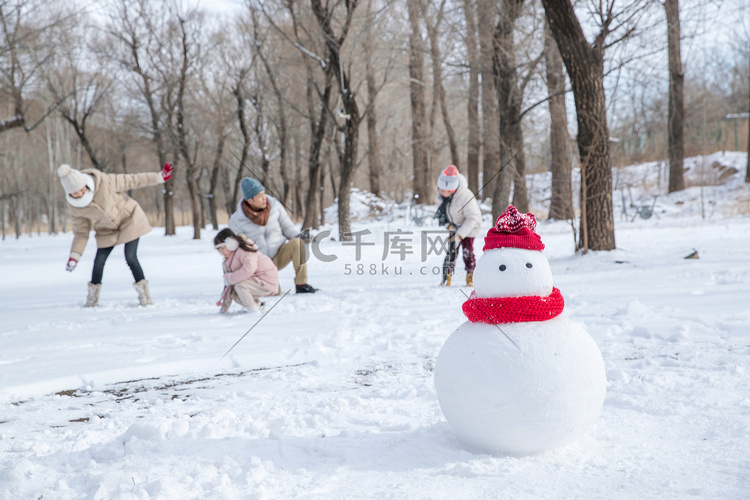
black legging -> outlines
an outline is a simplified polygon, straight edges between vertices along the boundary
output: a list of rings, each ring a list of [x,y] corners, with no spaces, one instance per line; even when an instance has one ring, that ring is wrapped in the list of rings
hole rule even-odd
[[[137,257],[137,250],[139,238],[129,242],[124,245],[124,252],[126,261],[132,272],[136,283],[144,279],[144,274]],[[95,257],[91,283],[95,284],[102,284],[103,271],[106,261],[114,247],[108,247],[106,248],[99,248]]]

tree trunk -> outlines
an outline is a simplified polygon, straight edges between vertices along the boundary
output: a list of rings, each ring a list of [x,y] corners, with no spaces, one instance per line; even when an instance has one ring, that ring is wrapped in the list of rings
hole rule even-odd
[[[502,170],[496,180],[493,196],[493,213],[502,214],[509,204],[511,183],[515,185],[513,192],[513,203],[520,212],[528,212],[528,195],[525,183],[525,155],[523,151],[523,140],[520,121],[520,110],[521,102],[516,65],[514,38],[515,22],[519,14],[523,0],[503,0],[500,16],[495,32],[495,52],[498,106],[500,134],[500,166]]]
[[[140,66],[136,66],[135,71],[141,78],[141,89],[142,95],[146,102],[148,107],[151,121],[152,137],[152,141],[156,147],[160,166],[164,165],[166,161],[166,153],[162,128],[160,122],[160,113],[157,107],[151,87],[153,82],[143,71]],[[165,226],[165,235],[176,235],[176,227],[174,215],[173,184],[175,182],[174,177],[164,183],[163,190],[163,194]],[[138,46],[137,41],[132,41],[133,45],[129,48],[132,50],[135,62],[139,60]]]
[[[451,159],[451,163],[460,169],[460,163],[457,144],[454,130],[450,119],[445,90],[443,83],[442,66],[442,57],[439,45],[438,33],[440,24],[438,20],[434,26],[430,27],[428,22],[428,34],[430,42],[430,48],[432,64],[433,82],[433,88],[434,96],[441,108],[441,112],[443,122],[448,140]]]
[[[345,137],[344,154],[342,159],[340,184],[338,188],[339,200],[338,208],[339,224],[339,233],[342,241],[351,241],[350,202],[351,191],[353,184],[354,171],[356,167],[356,162],[358,142],[358,130],[360,122],[360,117],[353,96],[350,100],[349,108],[345,102],[345,108],[348,114],[352,118],[347,120],[345,128]],[[353,112],[351,109],[353,103]]]
[[[287,122],[283,96],[277,82],[277,79],[272,66],[263,52],[257,44],[257,53],[263,63],[276,98],[278,109],[278,120],[276,128],[279,134],[280,152],[280,161],[279,168],[282,181],[282,197],[281,202],[285,207],[289,202],[291,185],[288,172],[286,151],[288,146]],[[258,43],[258,38],[256,37],[254,42]]]
[[[193,239],[199,240],[201,236],[202,223],[201,218],[201,203],[195,162],[190,150],[188,139],[188,125],[185,120],[186,101],[185,96],[187,89],[189,75],[190,57],[189,35],[186,30],[186,22],[180,18],[180,33],[182,62],[179,75],[176,104],[177,136],[179,151],[185,162],[186,171],[185,173],[191,207],[194,232]]]
[[[372,56],[369,41],[365,51],[366,79],[368,95],[368,99],[370,106],[366,119],[368,138],[368,146],[367,155],[369,171],[369,180],[370,192],[379,197],[381,195],[380,176],[381,164],[378,140],[377,117],[375,102],[377,91],[377,87],[375,79],[375,75],[371,59]]]
[[[482,132],[483,156],[483,185],[479,187],[481,197],[494,195],[493,188],[486,189],[487,186],[496,186],[496,178],[499,173],[500,163],[500,143],[499,120],[497,105],[496,81],[493,68],[494,62],[494,21],[496,14],[493,3],[488,0],[477,0],[477,23],[480,47],[479,64],[481,80]],[[493,205],[493,214],[494,220],[505,210]]]
[[[22,229],[21,218],[18,208],[18,201],[16,196],[12,196],[10,199],[10,206],[11,216],[14,222],[14,227],[16,239],[19,239],[22,233]]]
[[[568,143],[567,115],[565,99],[565,79],[563,71],[563,63],[558,50],[557,45],[545,22],[545,50],[547,85],[550,97],[549,101],[550,125],[550,151],[551,195],[549,213],[549,219],[564,220],[573,219],[574,215],[572,202],[571,161]]]
[[[407,1],[408,15],[411,28],[410,35],[410,50],[409,67],[412,129],[413,183],[413,202],[420,204],[431,203],[429,182],[428,161],[426,147],[426,131],[427,126],[426,111],[424,99],[425,87],[423,53],[424,55],[424,42],[421,35],[420,22],[422,8],[417,0]]]
[[[511,136],[513,140],[512,147],[512,151],[515,156],[514,162],[515,166],[513,170],[514,175],[513,184],[514,185],[512,203],[520,212],[525,213],[530,211],[528,191],[526,184],[526,161],[524,147],[523,131],[520,123],[515,123],[512,128]]]
[[[324,156],[327,160],[321,164],[318,195],[318,209],[320,214],[319,221],[313,225],[313,229],[318,230],[321,226],[325,225],[325,187],[326,163],[328,166],[328,170],[331,171],[330,152],[330,144],[327,142],[326,148],[326,152]]]
[[[359,127],[362,118],[359,111],[354,92],[350,83],[350,70],[346,70],[341,60],[341,48],[347,35],[357,2],[346,2],[346,21],[341,28],[341,34],[335,36],[331,24],[332,13],[322,7],[320,0],[311,0],[313,11],[326,37],[328,50],[328,64],[327,73],[335,76],[345,114],[344,137],[345,137],[344,152],[342,158],[340,183],[338,189],[338,216],[339,234],[341,241],[351,241],[350,200],[354,174],[357,164],[357,158]]]
[[[219,228],[217,209],[216,194],[221,167],[224,144],[227,136],[220,130],[218,136],[218,141],[211,172],[208,198],[208,202],[212,226],[214,230],[218,230]]]
[[[294,142],[294,153],[293,157],[294,161],[294,211],[297,218],[304,217],[302,195],[303,188],[300,159],[301,158],[299,140],[295,135]],[[303,229],[310,226],[302,225]]]
[[[243,86],[247,71],[244,70],[240,72],[236,85],[232,90],[237,102],[237,106],[236,110],[238,122],[242,138],[242,144],[241,155],[239,161],[238,170],[233,183],[232,195],[232,199],[227,201],[228,209],[228,213],[233,213],[242,195],[240,191],[241,185],[241,181],[244,176],[246,163],[247,161],[251,138],[247,125],[245,102],[246,100]]]
[[[468,54],[469,74],[468,112],[467,165],[467,174],[469,189],[477,195],[479,191],[479,182],[478,178],[480,150],[481,146],[478,109],[479,95],[479,70],[478,51],[476,37],[475,6],[473,0],[464,0],[463,5],[467,29],[466,41]]]
[[[259,180],[261,184],[265,188],[268,193],[277,198],[282,198],[270,187],[272,186],[269,174],[270,168],[270,162],[268,158],[268,147],[266,143],[266,133],[264,129],[265,115],[265,111],[263,103],[263,98],[261,94],[256,94],[251,97],[255,110],[254,131],[261,157],[260,158],[261,175]]]
[[[609,140],[603,79],[604,37],[601,33],[592,46],[588,43],[569,0],[542,0],[548,22],[559,49],[570,79],[575,99],[578,129],[578,143],[581,166],[581,217],[579,245],[585,250],[611,250],[615,248],[614,225],[612,198],[612,175],[610,161]]]
[[[332,89],[332,81],[330,73],[326,71],[325,82],[325,88],[320,100],[320,109],[316,119],[313,93],[315,93],[312,73],[312,69],[308,67],[308,82],[307,91],[308,109],[310,117],[310,139],[308,163],[308,175],[309,183],[305,209],[305,214],[302,226],[302,230],[308,229],[317,226],[317,209],[316,198],[319,190],[320,168],[320,154],[327,126],[327,122],[329,115],[330,97]]]
[[[49,220],[49,234],[57,234],[56,217],[57,203],[56,190],[58,183],[56,171],[56,163],[54,159],[52,143],[49,123],[45,117],[46,142],[48,154],[49,172],[48,197],[50,201],[50,210],[48,214]]]
[[[664,6],[666,12],[668,35],[669,96],[668,127],[669,174],[668,193],[685,190],[683,163],[684,157],[684,95],[683,91],[684,83],[684,75],[682,70],[679,10],[679,0],[665,0]]]

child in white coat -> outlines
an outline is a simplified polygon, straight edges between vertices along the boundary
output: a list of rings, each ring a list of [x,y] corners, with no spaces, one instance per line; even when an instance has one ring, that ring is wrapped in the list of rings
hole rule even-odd
[[[436,192],[436,202],[438,206],[436,217],[447,225],[461,250],[466,270],[466,286],[473,286],[473,274],[476,264],[473,248],[474,238],[480,235],[482,217],[479,205],[474,195],[468,187],[468,182],[464,176],[460,174],[454,165],[450,165],[441,172],[437,181]],[[453,260],[448,263],[445,285],[450,287],[452,275],[455,269],[455,262],[458,252],[452,255]]]

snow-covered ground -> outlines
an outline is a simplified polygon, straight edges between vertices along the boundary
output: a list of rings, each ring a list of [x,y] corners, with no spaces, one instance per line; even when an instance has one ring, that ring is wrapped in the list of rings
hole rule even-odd
[[[617,251],[576,254],[569,223],[548,221],[538,226],[557,286],[566,300],[564,315],[582,324],[600,347],[608,374],[607,395],[595,429],[573,444],[524,458],[474,453],[461,445],[440,411],[433,382],[434,361],[447,336],[466,320],[461,311],[469,287],[438,288],[441,257],[419,244],[436,226],[417,226],[404,215],[357,221],[352,229],[362,232],[360,248],[327,239],[309,264],[310,282],[321,290],[313,295],[284,295],[267,301],[268,316],[241,314],[235,304],[229,315],[220,315],[215,304],[222,287],[220,257],[210,244],[215,231],[205,230],[201,241],[192,240],[192,228],[179,228],[175,237],[164,237],[160,227],[143,238],[138,251],[156,304],[139,308],[121,248],[115,249],[106,267],[100,308],[82,309],[95,251],[93,237],[76,272],[64,271],[72,235],[23,237],[0,243],[0,499],[59,499],[410,498],[716,499],[750,498],[750,228],[748,188],[742,183],[744,155],[728,156],[725,160],[742,171],[722,185],[665,196],[646,164],[617,172],[615,198]],[[646,219],[622,212],[622,193],[649,207],[656,193],[655,215]],[[530,180],[531,192],[542,197],[549,176],[539,175]],[[291,268],[281,271],[282,290],[293,288]],[[461,261],[453,284],[464,281]],[[699,259],[683,259],[695,249]]]

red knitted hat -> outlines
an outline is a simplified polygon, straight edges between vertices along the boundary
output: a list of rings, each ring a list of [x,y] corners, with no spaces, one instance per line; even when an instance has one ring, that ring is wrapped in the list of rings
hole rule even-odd
[[[490,229],[485,238],[484,251],[501,248],[516,248],[541,251],[545,248],[539,235],[535,233],[536,223],[535,216],[531,213],[523,214],[519,213],[515,207],[511,205],[507,209],[504,214],[498,217],[495,226]]]

